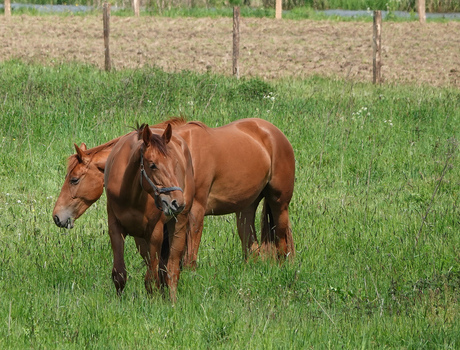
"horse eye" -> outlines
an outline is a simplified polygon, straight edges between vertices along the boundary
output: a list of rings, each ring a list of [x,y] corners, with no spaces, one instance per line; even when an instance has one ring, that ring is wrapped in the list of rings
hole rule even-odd
[[[74,177],[70,179],[70,183],[73,185],[75,185],[79,183],[80,179],[81,178],[78,178]]]
[[[153,170],[157,169],[157,167],[155,163],[151,163],[149,167],[150,167],[151,170]]]

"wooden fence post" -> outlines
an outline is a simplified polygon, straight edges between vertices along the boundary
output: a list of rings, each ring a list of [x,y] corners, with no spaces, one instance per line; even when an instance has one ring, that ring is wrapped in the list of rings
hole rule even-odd
[[[9,0],[4,0],[4,13],[5,17],[9,18],[11,15],[11,1]]]
[[[136,17],[139,17],[140,13],[140,0],[133,0],[133,7],[134,13]]]
[[[276,0],[275,7],[275,18],[277,19],[281,19],[282,17],[282,0]]]
[[[381,36],[382,20],[381,11],[374,11],[373,26],[373,83],[376,84],[381,82]]]
[[[110,52],[109,45],[110,23],[110,9],[111,5],[107,2],[103,4],[103,30],[104,36],[105,58],[105,70],[110,72],[111,68]]]
[[[237,5],[233,9],[233,54],[232,61],[233,69],[232,67],[233,75],[239,78],[239,65],[238,67],[239,52],[240,30],[239,31],[240,24],[239,26],[240,18],[239,20],[240,14],[240,9]]]
[[[425,0],[418,0],[418,7],[419,21],[422,25],[423,24],[426,22],[425,4]]]

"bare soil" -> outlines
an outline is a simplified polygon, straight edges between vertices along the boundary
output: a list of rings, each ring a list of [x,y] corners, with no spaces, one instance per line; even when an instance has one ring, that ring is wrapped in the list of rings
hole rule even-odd
[[[360,81],[372,81],[373,60],[372,39],[372,23],[242,18],[240,26],[240,76],[257,76],[267,80],[288,77],[302,78],[313,75],[344,78]],[[200,72],[209,72],[232,75],[232,19],[139,17],[124,18],[112,16],[110,20],[110,51],[113,69],[133,68],[149,65],[156,65],[167,71],[190,70]],[[460,22],[432,23],[421,25],[417,22],[398,23],[384,22],[382,28],[382,76],[385,83],[410,83],[460,87]],[[104,50],[102,17],[84,16],[23,16],[0,17],[0,61],[13,58],[49,65],[72,61],[82,62],[104,68]]]

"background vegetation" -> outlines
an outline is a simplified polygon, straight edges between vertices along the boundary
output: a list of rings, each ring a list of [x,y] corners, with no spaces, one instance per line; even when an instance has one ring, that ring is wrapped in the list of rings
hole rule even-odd
[[[318,10],[334,9],[357,10],[365,10],[369,9],[374,10],[406,11],[413,12],[417,11],[417,0],[283,0],[283,9],[288,10],[303,8]],[[260,9],[273,9],[275,6],[275,0],[141,0],[141,5],[151,10],[170,10],[173,8],[197,8],[216,9],[235,6],[236,5]],[[456,0],[426,0],[426,12],[456,12],[460,11],[460,3]],[[103,2],[102,0],[14,0],[13,3],[34,4],[52,4],[56,5],[69,4],[86,5],[100,7]],[[119,7],[131,8],[131,0],[110,0],[109,2]]]
[[[0,63],[0,261],[0,349],[35,348],[79,349],[83,347],[100,348],[277,348],[430,348],[460,348],[460,216],[458,143],[460,122],[460,91],[456,89],[409,86],[374,86],[319,78],[270,82],[189,73],[166,73],[154,68],[106,73],[86,65],[37,66],[12,61]],[[197,271],[183,271],[179,284],[178,301],[174,307],[160,296],[147,297],[143,285],[144,267],[131,239],[127,240],[127,264],[130,278],[123,296],[117,298],[110,276],[112,257],[106,224],[105,195],[70,230],[56,228],[50,216],[66,171],[66,159],[73,151],[73,143],[87,142],[89,148],[129,131],[136,122],[153,123],[179,114],[215,127],[243,117],[261,117],[274,123],[286,134],[296,151],[296,188],[290,211],[297,253],[296,261],[279,266],[269,262],[243,262],[233,216],[206,217]]]

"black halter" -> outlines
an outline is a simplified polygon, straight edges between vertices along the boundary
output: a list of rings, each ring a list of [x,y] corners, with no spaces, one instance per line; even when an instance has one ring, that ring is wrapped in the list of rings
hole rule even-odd
[[[161,205],[159,205],[158,196],[161,194],[170,192],[175,191],[179,191],[183,192],[182,188],[176,186],[170,187],[162,187],[160,188],[155,185],[147,175],[144,168],[143,159],[143,152],[141,149],[140,164],[140,170],[141,174],[140,181],[141,188],[143,188],[144,190],[142,183],[142,177],[144,177],[152,188],[153,188],[155,196],[154,197],[156,205],[158,209],[162,210]]]

